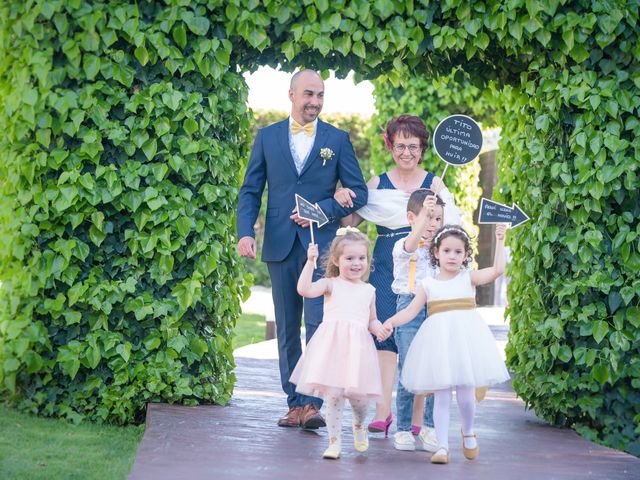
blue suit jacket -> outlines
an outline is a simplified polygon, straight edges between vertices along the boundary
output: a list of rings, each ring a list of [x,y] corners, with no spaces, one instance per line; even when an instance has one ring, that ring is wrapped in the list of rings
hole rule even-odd
[[[254,226],[260,210],[261,198],[266,182],[268,186],[268,199],[262,258],[264,262],[282,261],[291,250],[295,240],[298,236],[304,246],[310,244],[310,229],[300,227],[289,218],[295,206],[295,193],[312,203],[317,202],[329,219],[329,223],[318,229],[314,223],[314,239],[322,251],[334,237],[341,218],[365,205],[367,201],[367,188],[347,133],[318,119],[316,137],[309,156],[299,176],[289,146],[289,120],[287,119],[259,130],[254,143],[243,184],[240,190],[237,211],[237,227],[238,239],[247,236],[255,237]],[[353,208],[343,208],[333,198],[338,180],[345,187],[352,189],[356,195]],[[320,148],[330,148],[335,154],[324,166],[320,153]]]

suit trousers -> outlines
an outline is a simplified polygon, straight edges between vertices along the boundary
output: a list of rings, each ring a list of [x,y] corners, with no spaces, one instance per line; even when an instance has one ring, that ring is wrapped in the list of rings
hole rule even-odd
[[[279,262],[267,262],[269,272],[272,285],[272,293],[275,314],[279,357],[279,365],[282,387],[286,395],[289,408],[306,405],[312,403],[320,408],[322,404],[322,399],[301,394],[295,391],[295,385],[291,383],[289,379],[302,353],[301,334],[301,323],[303,310],[306,333],[306,343],[308,343],[321,322],[323,314],[323,296],[316,298],[304,298],[297,293],[297,282],[307,259],[307,249],[298,238],[286,258]],[[322,277],[324,273],[319,264],[313,275],[314,281]]]

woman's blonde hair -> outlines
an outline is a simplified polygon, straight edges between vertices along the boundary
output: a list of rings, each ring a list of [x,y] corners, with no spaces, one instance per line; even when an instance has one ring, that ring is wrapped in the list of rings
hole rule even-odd
[[[339,270],[338,265],[334,262],[342,253],[345,244],[350,242],[361,243],[365,245],[367,249],[368,268],[366,273],[363,278],[367,278],[371,270],[370,242],[366,235],[354,228],[350,228],[349,230],[339,229],[337,235],[333,240],[328,251],[323,257],[321,261],[322,264],[325,268],[325,277],[329,278],[339,276]]]

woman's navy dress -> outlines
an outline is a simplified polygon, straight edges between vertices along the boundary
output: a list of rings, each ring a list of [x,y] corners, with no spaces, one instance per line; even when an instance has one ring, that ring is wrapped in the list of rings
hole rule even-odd
[[[395,243],[411,231],[410,227],[404,227],[395,230],[380,226],[376,226],[378,235],[374,248],[372,259],[373,269],[368,282],[376,288],[376,307],[378,319],[383,322],[396,313],[396,304],[397,296],[391,289],[393,278],[393,260],[392,253]],[[386,341],[378,342],[374,335],[374,341],[378,350],[391,351],[397,353],[397,348],[392,334]],[[395,189],[387,174],[383,173],[379,177],[379,183],[376,189]],[[421,188],[430,188],[434,175],[429,172],[422,183]]]

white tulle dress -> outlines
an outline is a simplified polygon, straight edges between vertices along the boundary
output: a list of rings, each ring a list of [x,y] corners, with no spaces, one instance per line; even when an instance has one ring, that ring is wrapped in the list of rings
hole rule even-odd
[[[468,310],[453,310],[432,314],[428,312],[427,320],[421,326],[410,346],[403,367],[401,381],[406,389],[414,393],[423,393],[458,386],[484,387],[504,382],[510,378],[489,327],[474,309]],[[421,284],[427,295],[428,303],[434,301],[462,299],[473,299],[475,295],[475,287],[471,284],[470,271],[463,271],[454,278],[444,281],[426,277]]]

